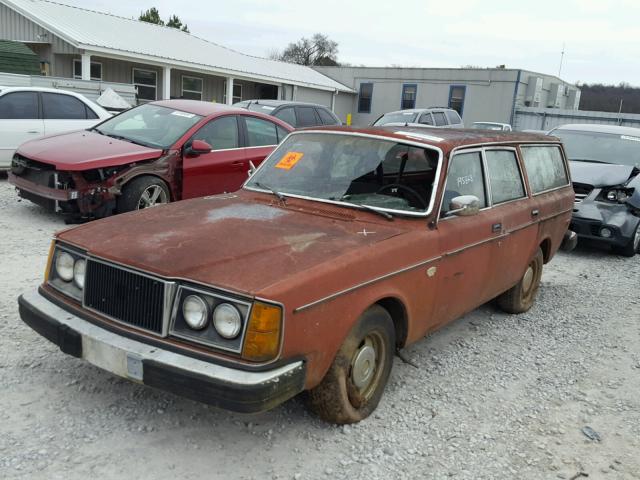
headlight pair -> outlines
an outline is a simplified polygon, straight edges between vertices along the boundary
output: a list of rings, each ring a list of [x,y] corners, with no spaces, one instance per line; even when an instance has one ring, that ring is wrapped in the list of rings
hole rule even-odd
[[[50,258],[48,264],[46,279],[50,285],[65,294],[81,302],[82,300],[85,283],[87,262],[85,254],[65,246],[64,248],[54,244],[50,253]]]
[[[85,284],[86,264],[86,260],[83,258],[75,258],[69,253],[65,251],[58,251],[56,256],[55,265],[56,275],[65,282],[73,282],[79,289],[83,289]]]
[[[242,324],[242,318],[240,313],[236,307],[229,303],[223,303],[216,304],[211,315],[212,324],[218,334],[225,339],[232,339],[237,337],[241,330]],[[186,324],[193,330],[201,330],[206,327],[209,320],[209,307],[207,303],[201,296],[191,294],[185,298],[182,305],[182,313]]]

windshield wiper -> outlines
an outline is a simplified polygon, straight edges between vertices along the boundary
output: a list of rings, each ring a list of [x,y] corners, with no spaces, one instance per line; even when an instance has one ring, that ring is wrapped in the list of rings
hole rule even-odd
[[[261,183],[260,182],[256,182],[253,184],[259,188],[260,188],[268,190],[279,199],[282,203],[286,203],[286,199],[285,195],[269,186]]]
[[[612,162],[608,162],[597,160],[592,159],[574,158],[569,158],[570,161],[586,162],[593,163],[608,164]]]
[[[101,131],[101,130],[96,127],[93,127],[88,129],[90,131],[95,132],[102,135],[105,135],[105,133]]]
[[[395,219],[391,213],[381,210],[379,210],[371,206],[364,204],[359,204],[343,201],[348,195],[342,197],[338,199],[334,197],[329,198],[329,200],[337,200],[343,203],[353,207],[360,208],[379,215],[385,218],[390,221],[392,221]]]

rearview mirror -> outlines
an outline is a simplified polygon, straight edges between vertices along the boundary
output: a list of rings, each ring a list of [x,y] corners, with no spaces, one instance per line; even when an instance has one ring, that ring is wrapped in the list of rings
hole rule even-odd
[[[188,149],[187,153],[193,155],[199,155],[209,153],[212,151],[212,146],[205,141],[195,139],[192,143]]]
[[[450,208],[446,215],[470,216],[478,214],[479,210],[480,201],[476,196],[472,195],[461,195],[453,198],[450,203],[449,208]]]

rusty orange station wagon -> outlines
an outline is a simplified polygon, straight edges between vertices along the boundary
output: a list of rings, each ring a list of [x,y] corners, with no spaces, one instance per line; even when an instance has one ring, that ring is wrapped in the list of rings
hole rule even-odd
[[[66,352],[123,377],[241,413],[267,410],[305,390],[311,407],[320,417],[335,423],[359,422],[376,408],[389,376],[395,352],[493,298],[507,312],[517,313],[529,310],[536,296],[543,267],[562,245],[572,248],[576,235],[567,230],[575,200],[562,144],[549,136],[469,130],[437,130],[409,127],[354,129],[330,127],[292,132],[237,192],[189,200],[86,224],[57,234],[52,244],[44,284],[19,298],[21,319]]]

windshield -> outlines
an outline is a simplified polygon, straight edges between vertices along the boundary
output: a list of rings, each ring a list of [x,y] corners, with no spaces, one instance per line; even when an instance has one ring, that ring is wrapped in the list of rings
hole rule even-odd
[[[415,123],[418,114],[415,112],[392,112],[384,115],[374,123],[374,126],[380,126],[385,125],[391,123]]]
[[[309,132],[291,134],[267,159],[245,185],[250,188],[287,195],[292,195],[377,208],[400,213],[424,213],[431,210],[433,186],[438,169],[439,153],[435,150],[402,144],[395,141],[351,135]]]
[[[165,149],[171,147],[185,132],[202,119],[199,115],[161,106],[151,104],[147,104],[126,111],[104,122],[94,129],[99,133],[116,138],[146,146]]]
[[[633,166],[640,168],[640,134],[636,136],[584,131],[556,130],[550,134],[562,139],[569,160],[586,161],[592,161]]]

